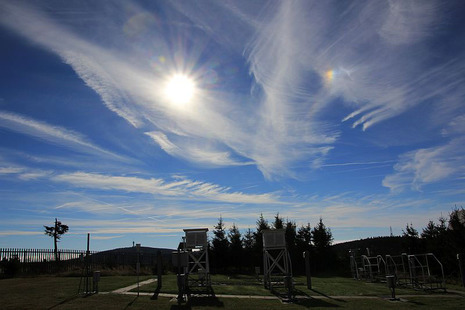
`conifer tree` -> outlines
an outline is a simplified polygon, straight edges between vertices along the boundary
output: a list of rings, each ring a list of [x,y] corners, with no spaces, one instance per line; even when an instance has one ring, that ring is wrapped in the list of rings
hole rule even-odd
[[[229,242],[226,235],[224,222],[221,216],[220,217],[217,224],[214,228],[213,232],[214,236],[212,240],[212,252],[215,263],[218,268],[222,268],[226,267],[228,263],[227,258],[228,258]]]
[[[231,265],[236,268],[236,271],[241,267],[242,263],[243,247],[241,234],[237,226],[233,223],[233,226],[229,229],[228,238],[229,238],[230,250]]]
[[[278,212],[275,217],[273,225],[274,230],[275,229],[283,229],[284,227],[284,223],[283,218],[279,216],[279,212]]]
[[[320,249],[328,247],[332,244],[333,239],[332,234],[330,228],[327,228],[323,222],[322,218],[320,217],[319,223],[313,228],[312,233],[312,237],[314,245],[317,249]]]
[[[306,227],[302,225],[298,230],[297,233],[297,244],[300,251],[302,252],[310,249],[311,243],[311,228],[310,223],[307,223]]]

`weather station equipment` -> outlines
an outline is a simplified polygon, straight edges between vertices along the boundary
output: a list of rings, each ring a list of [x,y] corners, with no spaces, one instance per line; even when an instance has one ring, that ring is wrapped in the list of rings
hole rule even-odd
[[[285,287],[286,291],[285,300],[292,300],[293,288],[292,267],[290,255],[287,249],[285,237],[285,229],[277,229],[275,230],[262,230],[263,247],[264,287],[277,294],[278,289]]]
[[[208,228],[197,228],[195,229],[184,229],[185,235],[182,242],[178,245],[178,250],[173,253],[172,259],[173,265],[177,267],[178,273],[178,301],[184,300],[184,294],[188,298],[193,294],[200,295],[198,294],[214,295],[211,285],[210,271],[208,249],[208,243],[207,236]]]

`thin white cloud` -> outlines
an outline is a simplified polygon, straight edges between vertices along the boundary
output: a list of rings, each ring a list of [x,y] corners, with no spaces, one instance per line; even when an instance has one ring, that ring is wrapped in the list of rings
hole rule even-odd
[[[33,180],[46,178],[53,174],[53,172],[51,171],[30,171],[32,172],[23,173],[18,176],[19,178],[19,179],[27,181]]]
[[[240,192],[232,192],[229,188],[206,182],[193,181],[185,178],[180,181],[167,182],[162,179],[157,179],[153,178],[147,179],[137,177],[121,176],[114,176],[95,174],[80,172],[57,175],[51,178],[55,182],[65,182],[78,187],[87,188],[96,188],[102,190],[115,190],[127,192],[144,193],[158,195],[165,197],[174,197],[178,199],[198,199],[208,201],[218,201],[232,203],[247,203],[258,204],[281,203],[274,194],[248,194]]]
[[[24,170],[24,168],[14,166],[16,167],[0,167],[0,174],[7,174],[5,175],[14,174],[18,174],[23,172]]]
[[[100,48],[96,45],[81,39],[74,34],[68,31],[65,27],[56,25],[44,12],[40,12],[38,8],[28,7],[19,3],[2,3],[3,12],[1,21],[5,25],[17,31],[34,42],[52,51],[57,54],[76,71],[86,84],[97,92],[109,109],[125,119],[133,125],[137,126],[141,124],[140,118],[136,116],[130,105],[125,105],[124,101],[128,100],[121,83],[117,83],[138,79],[138,75],[133,72],[129,72],[122,70],[125,66],[124,61]],[[125,81],[121,81],[115,80],[113,76],[125,77]],[[132,83],[128,87],[134,86]]]
[[[0,176],[5,175],[10,178],[13,176],[19,179],[24,181],[28,181],[38,179],[46,178],[50,177],[53,173],[53,171],[37,169],[16,165],[11,164],[4,162],[2,168],[0,165]]]
[[[344,120],[352,122],[353,127],[361,126],[364,130],[393,118],[428,101],[447,107],[442,116],[436,116],[439,123],[449,122],[452,115],[463,107],[465,62],[459,50],[443,61],[431,53],[431,38],[440,33],[439,25],[447,11],[447,5],[431,1],[362,1],[337,4],[327,1],[287,1],[260,3],[239,2],[218,4],[214,1],[197,3],[168,3],[166,9],[167,22],[158,24],[157,16],[133,3],[125,3],[126,10],[117,5],[95,4],[99,10],[88,9],[88,23],[106,31],[86,33],[75,19],[62,17],[54,20],[53,10],[41,9],[39,3],[28,6],[18,3],[2,3],[1,23],[56,54],[72,67],[82,80],[98,94],[109,109],[129,122],[143,134],[148,132],[153,141],[170,155],[205,166],[229,166],[255,164],[267,179],[285,176],[298,177],[298,167],[316,168],[321,166],[340,135],[335,120],[325,118],[331,113],[336,98],[350,109]],[[162,87],[171,73],[182,69],[199,82],[199,96],[191,106],[185,109],[173,108],[162,95]],[[254,84],[226,91],[230,85],[220,79],[221,59],[226,54],[247,61]],[[225,78],[251,82],[241,71]],[[135,43],[135,37],[150,34],[150,40]],[[178,34],[175,40],[166,39],[168,28]],[[205,53],[212,37],[216,46]],[[183,44],[184,40],[193,44],[188,48]],[[147,58],[146,51],[154,51]],[[183,16],[173,11],[174,6]]]
[[[167,153],[173,156],[183,158],[189,161],[209,166],[240,166],[254,164],[251,162],[236,161],[231,158],[231,153],[226,151],[220,152],[211,148],[208,144],[201,147],[197,146],[181,141],[180,142],[182,146],[180,147],[168,139],[168,138],[163,132],[147,132],[146,134],[162,148]],[[178,139],[182,139],[183,137],[178,136]]]
[[[257,100],[240,94],[202,91],[194,111],[180,111],[168,105],[161,95],[160,86],[179,63],[165,56],[164,62],[156,64],[165,71],[152,70],[145,62],[135,60],[127,63],[127,54],[135,53],[131,45],[126,45],[127,41],[121,41],[121,53],[104,46],[105,42],[111,41],[117,34],[107,33],[108,40],[103,40],[101,45],[96,44],[84,35],[80,36],[67,29],[73,29],[72,25],[62,26],[51,21],[51,16],[32,8],[27,8],[18,4],[5,4],[3,23],[46,48],[58,54],[66,63],[70,64],[83,81],[100,95],[106,106],[136,127],[152,127],[151,132],[162,132],[151,136],[168,154],[201,164],[213,166],[246,165],[255,163],[267,178],[275,176],[290,175],[294,163],[299,160],[306,160],[310,164],[327,153],[327,144],[334,142],[334,134],[327,136],[321,126],[305,119],[305,107],[292,108],[289,99],[303,98],[305,94],[300,91],[300,86],[282,89],[276,99],[272,99],[272,94],[268,94],[268,102],[259,113],[253,111],[250,102]],[[222,10],[232,9],[235,15],[242,17],[243,28],[255,27],[256,23],[251,20],[247,21],[250,15],[233,6],[217,7]],[[168,55],[172,53],[169,43],[162,40],[163,36],[154,35],[160,54]],[[194,67],[201,50],[183,60],[185,67]],[[276,86],[286,73],[291,73],[293,69],[298,69],[299,63],[293,62],[292,67],[281,73],[271,87]],[[288,89],[294,93],[282,103],[278,103]],[[199,78],[205,75],[201,69],[191,74]],[[109,21],[103,16],[99,16],[102,25]],[[35,36],[38,30],[42,30],[42,36]]]
[[[122,238],[123,236],[124,235],[110,236],[100,236],[96,235],[98,236],[93,235],[92,238],[92,239],[97,240],[109,240],[118,238]]]
[[[41,232],[31,231],[27,231],[21,230],[23,231],[17,230],[6,230],[4,231],[0,231],[0,236],[29,236],[36,235],[40,235],[44,234]]]
[[[379,32],[382,38],[395,45],[404,44],[411,44],[422,40],[427,36],[434,32],[434,22],[438,21],[439,17],[438,10],[440,13],[440,3],[433,1],[424,1],[420,2],[413,0],[403,0],[401,1],[391,1],[387,3],[388,7],[383,24]]]
[[[121,158],[121,157],[99,147],[88,140],[83,135],[71,130],[58,126],[54,126],[47,123],[30,118],[16,113],[0,111],[0,126],[4,128],[37,138],[46,141],[50,143],[68,147],[81,152],[90,153],[98,153],[117,158]]]
[[[320,166],[323,167],[330,167],[349,166],[356,166],[363,165],[361,166],[370,165],[376,165],[390,163],[395,162],[392,160],[389,160],[385,161],[376,161],[358,162],[350,162],[342,163],[324,164]]]
[[[465,144],[465,139],[462,137],[455,138],[443,145],[408,152],[400,156],[399,161],[394,167],[395,172],[385,177],[382,185],[389,188],[393,191],[401,191],[408,188],[419,190],[425,185],[430,184],[449,179],[452,177],[465,177],[465,151],[463,147]]]
[[[450,136],[461,135],[465,133],[465,114],[453,118],[441,132],[444,136]]]

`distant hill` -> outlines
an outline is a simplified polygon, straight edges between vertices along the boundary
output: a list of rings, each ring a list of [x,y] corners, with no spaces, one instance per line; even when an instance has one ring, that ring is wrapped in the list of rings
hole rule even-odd
[[[172,251],[175,251],[172,249],[147,247],[141,246],[140,249],[140,253],[144,254],[155,255],[160,251],[162,252],[162,255],[171,255]],[[98,253],[105,254],[117,254],[124,253],[137,254],[137,247],[133,246],[135,247],[129,247],[112,249],[110,250],[101,251]]]
[[[111,266],[116,266],[135,265],[138,260],[142,266],[155,266],[157,259],[157,254],[160,250],[162,254],[163,264],[165,265],[171,263],[171,257],[172,249],[160,248],[144,247],[140,247],[139,258],[137,254],[137,247],[133,247],[119,248],[103,251],[98,252],[93,254],[92,258],[94,262],[103,264]]]
[[[383,237],[373,237],[365,239],[357,240],[336,244],[331,247],[334,252],[340,257],[344,257],[349,255],[349,250],[353,250],[357,251],[360,256],[362,254],[367,255],[367,250],[369,248],[370,256],[383,255],[400,255],[402,251],[403,240],[401,236],[387,236]]]

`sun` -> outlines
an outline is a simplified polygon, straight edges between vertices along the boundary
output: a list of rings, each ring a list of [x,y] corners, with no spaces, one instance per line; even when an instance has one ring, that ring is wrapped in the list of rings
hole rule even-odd
[[[193,79],[185,75],[181,74],[174,75],[168,80],[164,90],[166,98],[172,103],[179,106],[182,106],[188,103],[193,99],[195,92],[195,83]]]

